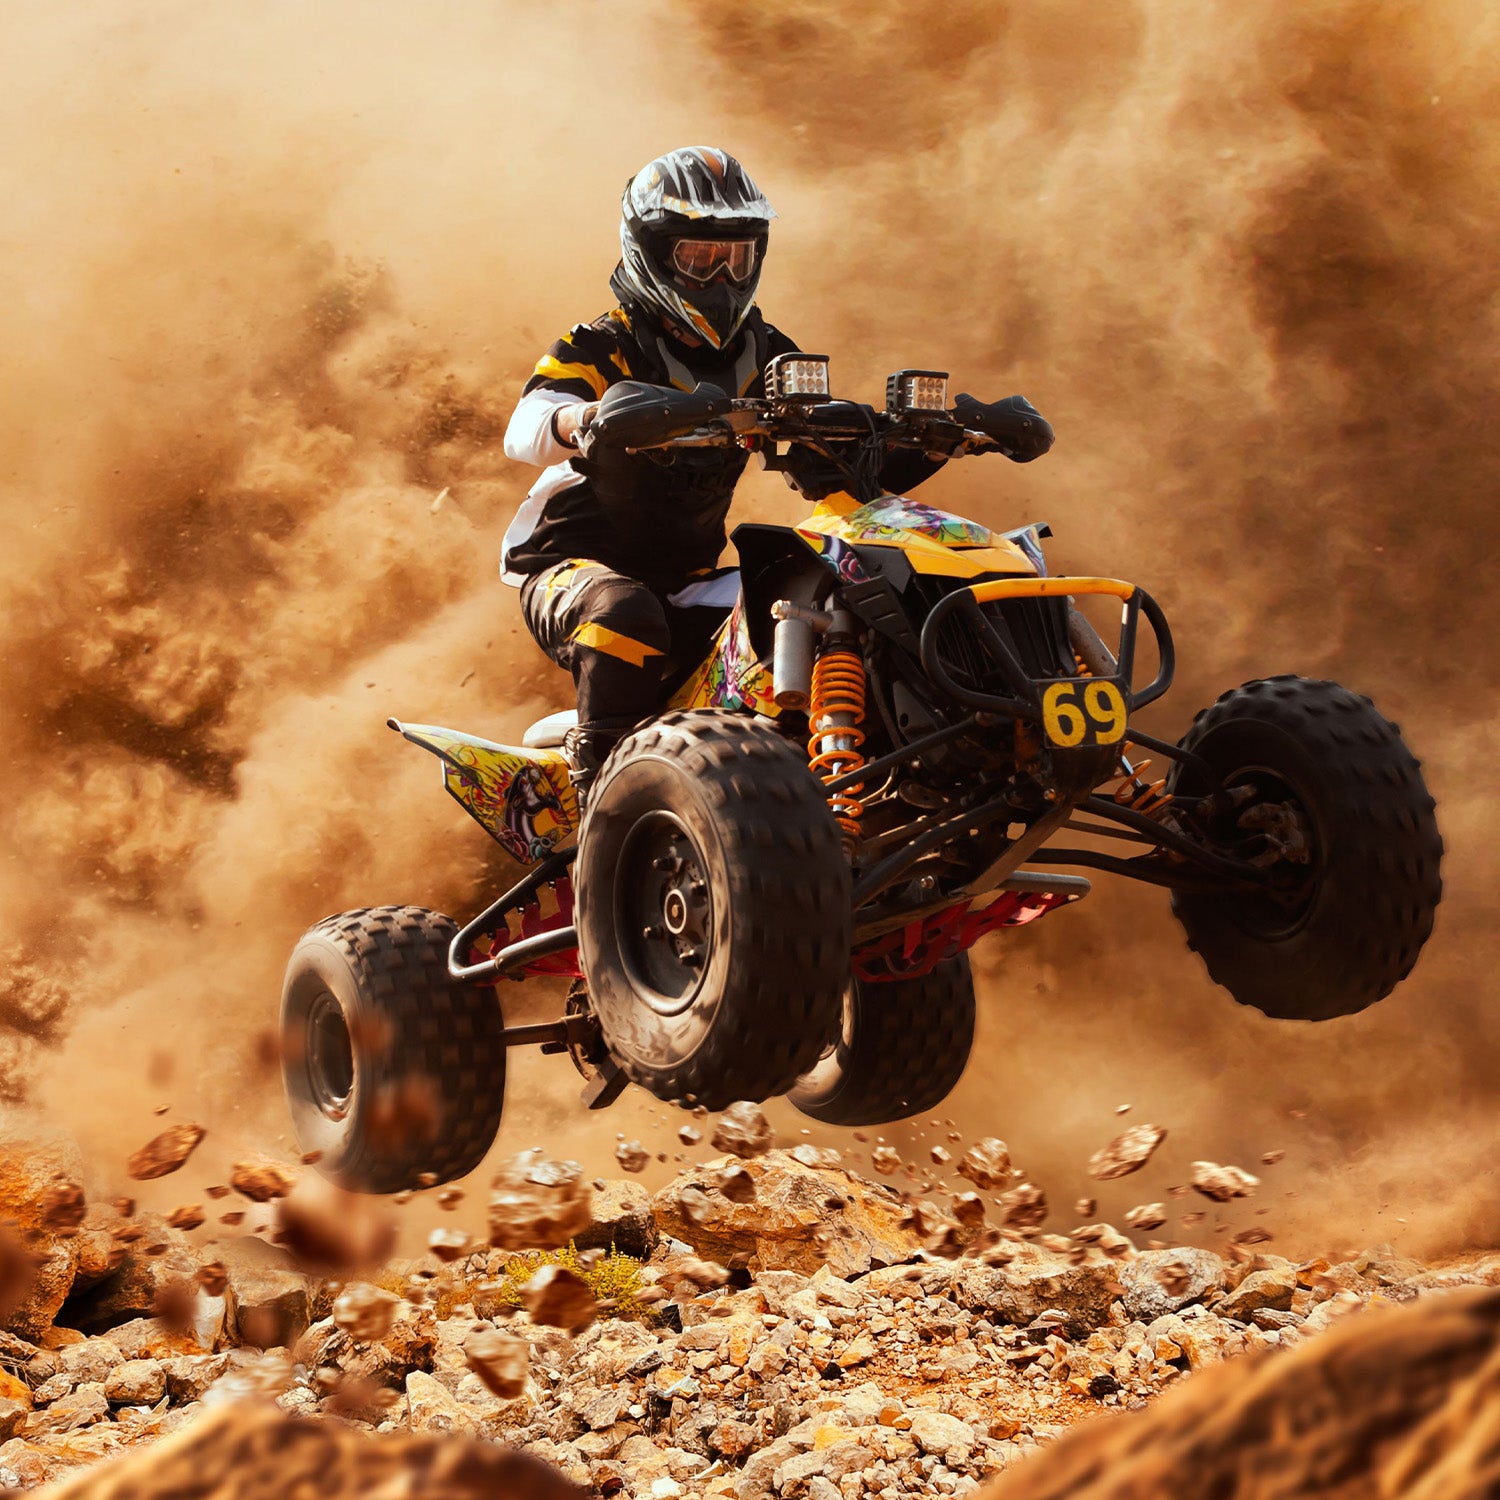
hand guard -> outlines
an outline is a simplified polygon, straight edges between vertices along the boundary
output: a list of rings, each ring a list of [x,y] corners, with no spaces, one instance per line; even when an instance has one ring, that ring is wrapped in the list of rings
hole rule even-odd
[[[1023,395],[1015,395],[987,405],[964,392],[955,397],[953,415],[966,428],[981,432],[998,446],[1006,456],[1019,463],[1029,462],[1045,454],[1053,445],[1055,437],[1052,427]]]
[[[681,435],[730,410],[730,399],[716,386],[701,382],[693,392],[633,381],[620,381],[609,387],[601,399],[593,420],[579,434],[578,449],[586,460],[598,449],[619,453],[628,448],[649,447]]]

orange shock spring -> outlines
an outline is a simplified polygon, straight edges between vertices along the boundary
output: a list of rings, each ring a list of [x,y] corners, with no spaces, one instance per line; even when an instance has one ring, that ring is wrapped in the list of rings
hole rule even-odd
[[[1151,760],[1143,760],[1112,794],[1117,805],[1129,807],[1153,818],[1166,809],[1174,799],[1166,790],[1166,778],[1147,784],[1141,776],[1151,765]]]
[[[826,783],[860,768],[866,761],[859,748],[866,738],[861,726],[866,706],[867,680],[863,663],[857,652],[833,648],[819,657],[813,668],[808,714],[810,734],[808,746],[810,768]],[[859,839],[864,805],[859,799],[863,784],[859,783],[829,794],[830,807],[848,842]]]

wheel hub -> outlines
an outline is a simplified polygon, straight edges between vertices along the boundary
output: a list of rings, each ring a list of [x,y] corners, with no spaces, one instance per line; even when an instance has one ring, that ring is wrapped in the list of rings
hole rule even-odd
[[[354,1082],[354,1062],[351,1036],[343,1009],[332,995],[325,992],[314,1001],[307,1018],[306,1065],[310,1092],[314,1103],[325,1116],[336,1121],[346,1116]]]
[[[674,816],[661,811],[644,815],[627,836],[621,854],[619,913],[621,953],[646,1001],[665,1015],[680,1010],[691,1000],[712,946],[713,906],[701,856],[691,835]]]

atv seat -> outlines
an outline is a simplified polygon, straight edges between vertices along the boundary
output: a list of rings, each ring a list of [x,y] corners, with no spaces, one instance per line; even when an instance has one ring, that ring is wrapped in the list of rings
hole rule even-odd
[[[573,709],[551,714],[534,723],[525,731],[522,741],[524,747],[536,749],[561,747],[566,733],[577,725],[577,712]]]

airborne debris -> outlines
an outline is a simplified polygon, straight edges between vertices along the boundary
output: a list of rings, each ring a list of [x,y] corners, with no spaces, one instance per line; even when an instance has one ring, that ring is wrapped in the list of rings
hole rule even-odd
[[[1113,1180],[1135,1172],[1144,1167],[1166,1136],[1166,1130],[1150,1124],[1140,1124],[1128,1128],[1107,1145],[1091,1157],[1088,1168],[1089,1176],[1099,1180]]]
[[[958,1163],[957,1174],[971,1181],[980,1192],[1004,1190],[1021,1175],[1013,1167],[1007,1145],[997,1138],[983,1138],[972,1145]]]
[[[257,1203],[266,1203],[286,1196],[297,1182],[298,1176],[291,1168],[268,1158],[237,1162],[231,1167],[230,1186],[246,1198]]]
[[[228,1285],[228,1272],[223,1263],[216,1260],[209,1260],[199,1265],[196,1275],[197,1282],[205,1294],[211,1297],[223,1297]]]
[[[1262,1164],[1269,1166],[1279,1163],[1285,1156],[1285,1151],[1280,1149],[1265,1152],[1260,1159]]]
[[[1144,1232],[1159,1228],[1167,1222],[1168,1216],[1163,1203],[1145,1203],[1130,1209],[1124,1216],[1126,1224],[1132,1228]]]
[[[352,1338],[362,1342],[377,1342],[383,1339],[392,1327],[396,1310],[402,1300],[393,1293],[367,1283],[356,1283],[345,1288],[333,1303],[332,1317],[335,1324]]]
[[[641,1172],[650,1162],[650,1154],[638,1140],[626,1141],[622,1139],[617,1146],[614,1154],[617,1161],[623,1170],[633,1174]]]
[[[889,1146],[877,1146],[872,1153],[871,1162],[873,1169],[882,1175],[892,1175],[899,1170],[902,1165],[901,1158],[894,1148]]]
[[[1081,1219],[1085,1219],[1091,1216],[1096,1210],[1097,1202],[1094,1198],[1086,1197],[1078,1199],[1074,1206],[1075,1213]]]
[[[755,1180],[749,1170],[738,1163],[730,1163],[721,1168],[717,1175],[716,1185],[721,1194],[732,1202],[745,1203],[754,1199],[756,1192]]]
[[[1001,1222],[1004,1227],[1022,1229],[1039,1227],[1048,1216],[1048,1206],[1045,1193],[1041,1188],[1028,1182],[1023,1181],[1014,1188],[1002,1194],[998,1200],[1001,1212]]]
[[[690,1124],[685,1124],[678,1128],[677,1134],[681,1143],[687,1146],[697,1145],[703,1140],[702,1132]]]
[[[598,1310],[597,1304],[586,1282],[574,1272],[557,1263],[543,1266],[530,1276],[521,1289],[521,1297],[534,1322],[560,1328],[572,1335],[580,1333],[594,1321]]]
[[[696,1186],[689,1185],[682,1188],[677,1195],[678,1204],[685,1219],[691,1224],[698,1225],[707,1222],[713,1215],[713,1205],[708,1195]]]
[[[1259,1185],[1259,1179],[1240,1168],[1230,1165],[1221,1165],[1207,1161],[1192,1162],[1192,1187],[1198,1192],[1216,1202],[1226,1202],[1232,1199],[1251,1195]]]
[[[471,1237],[465,1230],[450,1228],[435,1228],[430,1233],[427,1240],[427,1248],[436,1258],[445,1263],[449,1263],[463,1256],[471,1247]]]
[[[185,1204],[174,1209],[168,1217],[167,1222],[170,1227],[185,1231],[189,1231],[199,1228],[206,1220],[206,1212],[201,1204]]]
[[[490,1391],[502,1400],[512,1400],[524,1393],[528,1379],[530,1346],[525,1339],[494,1330],[481,1330],[470,1334],[461,1346],[466,1363]]]
[[[769,1120],[759,1106],[749,1101],[741,1101],[733,1104],[720,1115],[711,1137],[711,1144],[715,1149],[748,1159],[762,1154],[772,1147],[774,1136]]]
[[[370,1269],[388,1257],[395,1248],[397,1231],[395,1221],[378,1200],[365,1195],[347,1193],[317,1175],[305,1175],[287,1196],[275,1201],[276,1240],[292,1255],[301,1268],[314,1273],[347,1278],[360,1271]]]
[[[558,1249],[591,1226],[591,1194],[578,1162],[549,1160],[536,1148],[518,1155],[495,1175],[489,1207],[489,1238],[492,1246],[502,1250]]]
[[[181,1168],[207,1133],[195,1124],[183,1123],[171,1127],[154,1138],[129,1158],[126,1165],[127,1174],[135,1180],[151,1180],[165,1176]]]
[[[87,1203],[82,1188],[75,1183],[66,1181],[53,1184],[44,1194],[41,1205],[41,1222],[44,1227],[62,1238],[74,1235],[83,1222],[87,1212]]]

